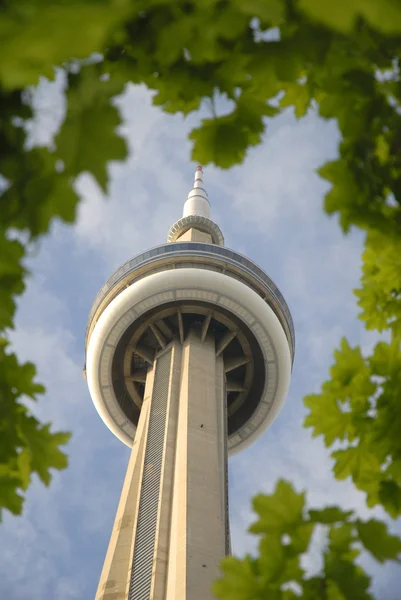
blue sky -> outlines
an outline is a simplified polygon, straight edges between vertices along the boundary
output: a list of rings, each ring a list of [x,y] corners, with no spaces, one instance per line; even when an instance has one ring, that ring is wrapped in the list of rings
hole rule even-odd
[[[180,217],[196,164],[191,162],[187,134],[199,119],[165,115],[151,104],[151,95],[144,87],[130,87],[118,101],[124,120],[122,131],[129,141],[130,155],[123,164],[110,164],[110,186],[107,198],[89,175],[82,175],[76,183],[82,198],[77,222],[72,228],[55,222],[49,235],[33,248],[28,264],[32,274],[17,312],[17,327],[11,338],[21,358],[37,363],[40,380],[47,386],[47,394],[33,409],[44,421],[52,421],[55,429],[72,430],[73,436],[67,448],[71,463],[68,470],[54,474],[49,490],[35,480],[29,490],[22,517],[5,516],[1,526],[0,598],[15,600],[54,598],[58,600],[92,600],[96,589],[130,452],[107,429],[94,409],[82,374],[86,320],[95,294],[114,269],[141,250],[164,242],[170,225]],[[363,496],[348,483],[333,480],[329,455],[320,439],[311,440],[310,432],[301,428],[304,416],[303,395],[318,390],[321,382],[326,378],[335,346],[344,334],[368,352],[375,340],[356,319],[357,309],[352,291],[358,281],[363,237],[356,231],[344,238],[335,218],[329,218],[322,212],[322,202],[327,186],[314,172],[320,164],[336,156],[338,136],[334,123],[320,121],[313,112],[297,123],[290,111],[270,122],[263,144],[250,150],[244,164],[225,172],[210,166],[204,169],[213,217],[225,234],[226,244],[255,260],[281,288],[293,315],[297,339],[296,355],[290,392],[284,408],[271,428],[251,447],[229,460],[230,505],[233,552],[240,555],[255,548],[255,538],[245,533],[252,518],[250,499],[260,491],[271,492],[280,477],[292,481],[298,491],[306,489],[309,504],[316,507],[337,503],[347,508],[355,508],[362,517],[384,517],[382,510],[367,511]],[[36,95],[37,116],[30,129],[30,143],[49,143],[63,113],[61,77],[54,86],[42,81]],[[374,579],[374,590],[379,600],[397,600],[401,569],[391,564],[380,568],[372,559],[362,559]],[[322,534],[318,531],[304,565],[310,573],[319,571]],[[400,523],[391,524],[392,531],[401,533]]]

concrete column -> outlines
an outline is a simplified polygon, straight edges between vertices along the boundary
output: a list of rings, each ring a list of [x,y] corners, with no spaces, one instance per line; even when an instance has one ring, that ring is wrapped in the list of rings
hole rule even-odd
[[[144,401],[111,538],[95,600],[134,600],[138,597],[153,600],[212,600],[211,585],[219,575],[219,561],[227,553],[228,541],[225,470],[226,464],[224,371],[222,356],[217,357],[214,339],[209,335],[202,343],[199,331],[191,331],[182,345],[176,338],[156,356],[154,364],[147,376]]]
[[[222,359],[216,356],[214,339],[208,336],[202,344],[198,332],[191,331],[183,346],[180,398],[178,417],[176,461],[170,547],[170,554],[166,600],[212,600],[211,585],[219,575],[219,564],[226,551],[225,470],[225,455],[222,434],[224,430],[224,377]]]

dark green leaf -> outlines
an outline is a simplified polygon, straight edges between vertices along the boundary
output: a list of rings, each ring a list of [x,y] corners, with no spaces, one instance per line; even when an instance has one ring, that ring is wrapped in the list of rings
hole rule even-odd
[[[401,541],[398,537],[390,535],[387,530],[385,523],[372,519],[366,522],[358,520],[357,522],[357,526],[359,537],[365,548],[373,556],[381,563],[387,560],[395,560],[400,561],[399,556],[401,552]]]
[[[122,91],[121,82],[114,83],[113,77],[106,81],[100,80],[100,72],[97,65],[92,65],[82,69],[77,75],[70,76],[70,85],[68,93],[68,109],[67,116],[60,133],[56,139],[58,157],[63,161],[66,171],[75,176],[85,171],[91,172],[104,190],[107,185],[107,162],[111,160],[120,160],[125,158],[127,153],[126,143],[115,131],[120,122],[120,118],[116,107],[111,104],[111,99]]]
[[[353,513],[353,511],[345,511],[335,506],[329,506],[322,510],[310,510],[309,513],[310,519],[314,522],[325,524],[329,524],[346,521]]]

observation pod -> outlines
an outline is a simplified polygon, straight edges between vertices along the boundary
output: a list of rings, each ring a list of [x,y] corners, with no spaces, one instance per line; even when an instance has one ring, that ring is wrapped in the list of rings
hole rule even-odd
[[[121,266],[102,287],[91,308],[86,333],[86,378],[95,407],[108,428],[132,450],[126,478],[96,598],[106,600],[117,597],[130,600],[211,598],[210,585],[219,574],[218,567],[221,557],[230,552],[228,513],[227,455],[235,454],[256,439],[276,417],[287,395],[294,353],[294,327],[287,304],[275,284],[254,262],[225,246],[222,231],[210,218],[210,205],[203,183],[202,167],[197,167],[194,185],[184,206],[183,216],[170,229],[166,243],[138,255]]]

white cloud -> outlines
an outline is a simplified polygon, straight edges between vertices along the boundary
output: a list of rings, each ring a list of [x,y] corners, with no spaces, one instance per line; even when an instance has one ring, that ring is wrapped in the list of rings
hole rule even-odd
[[[52,147],[54,138],[65,116],[66,106],[66,102],[64,94],[66,83],[66,76],[63,70],[57,69],[55,73],[55,77],[52,82],[42,76],[37,86],[34,91],[32,98],[33,118],[26,124],[27,134],[26,148],[31,148],[34,146],[45,146]]]

